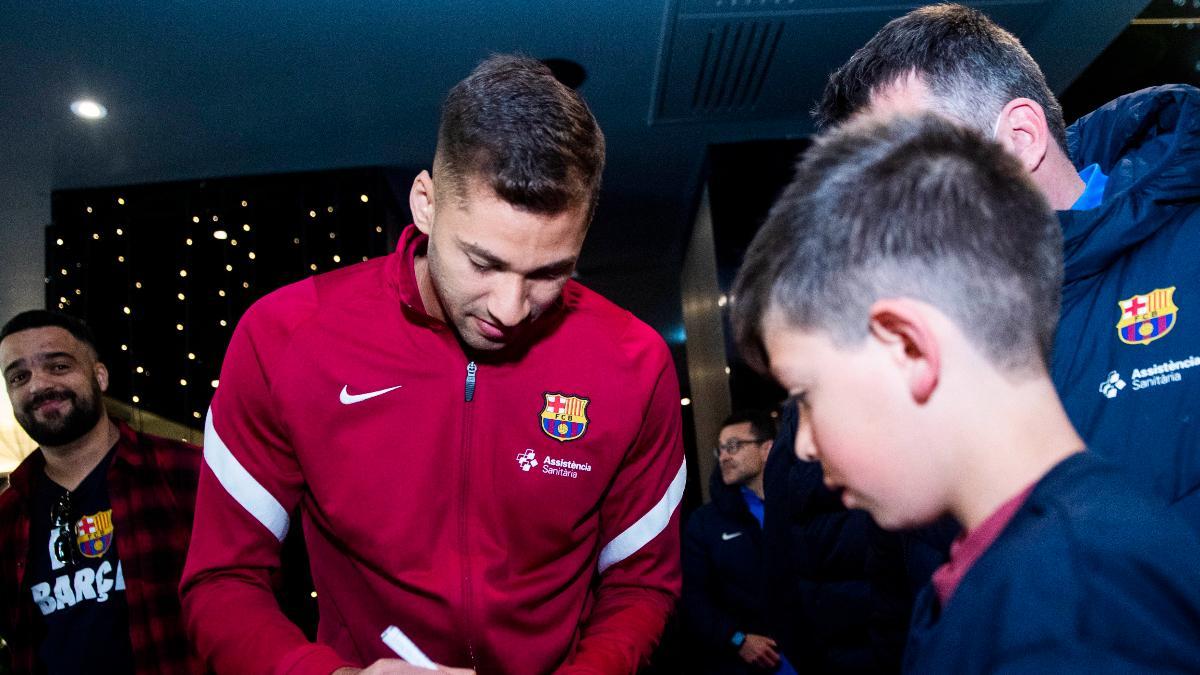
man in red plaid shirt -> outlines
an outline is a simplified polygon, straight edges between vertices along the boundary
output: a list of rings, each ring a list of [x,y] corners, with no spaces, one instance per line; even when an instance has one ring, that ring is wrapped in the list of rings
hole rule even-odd
[[[189,542],[200,457],[197,447],[140,433],[106,416],[102,394],[108,387],[108,371],[99,358],[90,330],[79,319],[36,309],[19,314],[0,330],[0,366],[17,421],[40,446],[10,476],[10,489],[0,494],[0,634],[10,643],[16,672],[75,673],[183,673],[202,672],[184,633],[176,590]]]

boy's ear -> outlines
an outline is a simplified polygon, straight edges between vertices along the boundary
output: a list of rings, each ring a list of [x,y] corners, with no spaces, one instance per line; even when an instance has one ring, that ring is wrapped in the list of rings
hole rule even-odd
[[[435,204],[432,178],[428,171],[422,170],[414,180],[410,193],[409,201],[414,223],[423,234],[430,235],[433,221]]]
[[[871,306],[869,330],[873,338],[883,345],[894,364],[900,368],[911,395],[918,404],[925,404],[938,386],[940,374],[940,346],[937,336],[927,318],[921,304],[909,299],[900,298],[879,300]]]

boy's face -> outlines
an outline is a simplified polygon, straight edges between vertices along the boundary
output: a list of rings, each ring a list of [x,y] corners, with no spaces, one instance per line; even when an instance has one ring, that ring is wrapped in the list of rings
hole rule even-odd
[[[893,349],[870,333],[859,345],[837,346],[826,333],[797,329],[772,310],[764,323],[764,340],[773,376],[797,399],[802,419],[796,437],[796,453],[803,460],[820,460],[828,488],[842,491],[842,502],[849,508],[866,509],[884,529],[902,529],[933,521],[944,511],[942,476],[929,443],[920,437],[916,420],[917,406],[913,403]]]

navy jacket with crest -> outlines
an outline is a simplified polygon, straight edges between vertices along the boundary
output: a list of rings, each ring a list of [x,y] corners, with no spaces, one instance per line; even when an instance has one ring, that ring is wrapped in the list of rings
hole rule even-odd
[[[1052,361],[1052,375],[1070,417],[1088,445],[1131,472],[1138,482],[1163,499],[1200,531],[1200,184],[1200,90],[1182,84],[1147,89],[1118,98],[1077,121],[1067,132],[1069,153],[1078,170],[1096,162],[1109,178],[1101,206],[1087,211],[1059,211],[1064,237],[1065,276],[1061,316]]]

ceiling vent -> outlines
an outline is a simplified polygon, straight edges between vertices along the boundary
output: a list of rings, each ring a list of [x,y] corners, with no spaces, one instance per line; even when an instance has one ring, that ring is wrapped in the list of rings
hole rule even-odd
[[[700,122],[807,119],[808,112],[820,94],[830,73],[887,22],[913,8],[912,4],[885,4],[870,0],[675,0],[669,8],[649,123]],[[988,15],[1019,36],[1044,16],[1051,0],[1014,0],[982,3]]]
[[[746,21],[719,24],[710,27],[706,37],[699,70],[693,88],[691,108],[694,113],[717,114],[753,110],[758,100],[784,29],[784,21]]]

